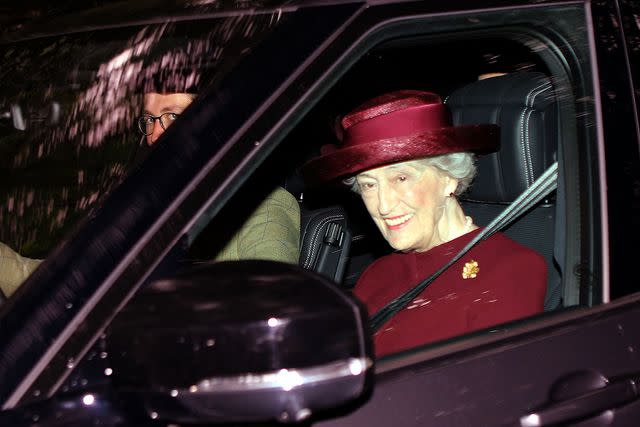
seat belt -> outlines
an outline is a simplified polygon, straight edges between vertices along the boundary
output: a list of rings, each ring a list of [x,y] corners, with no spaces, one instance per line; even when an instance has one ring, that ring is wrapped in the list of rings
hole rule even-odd
[[[370,321],[373,332],[375,332],[394,315],[406,306],[435,280],[441,274],[462,257],[479,242],[490,237],[496,232],[508,226],[529,209],[548,196],[551,192],[557,188],[558,165],[556,161],[528,188],[499,215],[481,231],[447,263],[433,274],[387,304],[372,316]]]

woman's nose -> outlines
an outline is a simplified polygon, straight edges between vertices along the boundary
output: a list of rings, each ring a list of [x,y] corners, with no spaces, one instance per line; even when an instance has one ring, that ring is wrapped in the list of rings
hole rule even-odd
[[[382,186],[378,190],[378,210],[381,215],[386,215],[392,212],[393,209],[397,203],[397,198],[395,192]]]

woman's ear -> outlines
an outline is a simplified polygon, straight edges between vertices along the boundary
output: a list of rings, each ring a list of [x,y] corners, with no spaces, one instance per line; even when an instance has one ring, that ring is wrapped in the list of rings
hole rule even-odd
[[[445,184],[444,189],[444,195],[445,197],[454,195],[456,190],[458,186],[458,179],[452,177],[445,174],[444,179]]]

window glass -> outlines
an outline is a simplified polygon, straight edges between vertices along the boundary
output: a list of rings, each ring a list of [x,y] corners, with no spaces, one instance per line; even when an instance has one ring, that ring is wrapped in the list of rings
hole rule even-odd
[[[5,296],[11,296],[22,282],[78,222],[88,215],[146,154],[162,129],[177,119],[178,115],[204,87],[215,85],[279,20],[268,14],[252,16],[229,16],[224,18],[113,29],[3,43],[0,47],[0,185],[0,288]],[[181,99],[149,99],[148,93],[189,93]],[[150,134],[144,138],[142,130]]]

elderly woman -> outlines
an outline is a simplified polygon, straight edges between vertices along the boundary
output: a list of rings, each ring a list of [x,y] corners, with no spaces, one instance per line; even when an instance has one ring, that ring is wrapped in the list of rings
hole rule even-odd
[[[398,91],[375,98],[345,116],[342,121],[343,139],[341,147],[324,146],[321,155],[305,165],[305,174],[308,180],[316,183],[342,179],[360,194],[373,221],[396,252],[374,261],[361,276],[353,292],[367,305],[371,315],[442,267],[477,235],[479,227],[464,212],[456,197],[467,189],[476,172],[473,155],[495,151],[499,148],[498,130],[496,125],[452,126],[449,111],[436,94],[418,91]],[[541,312],[546,289],[546,265],[542,256],[499,233],[475,246],[383,325],[374,336],[376,353],[380,356]]]

